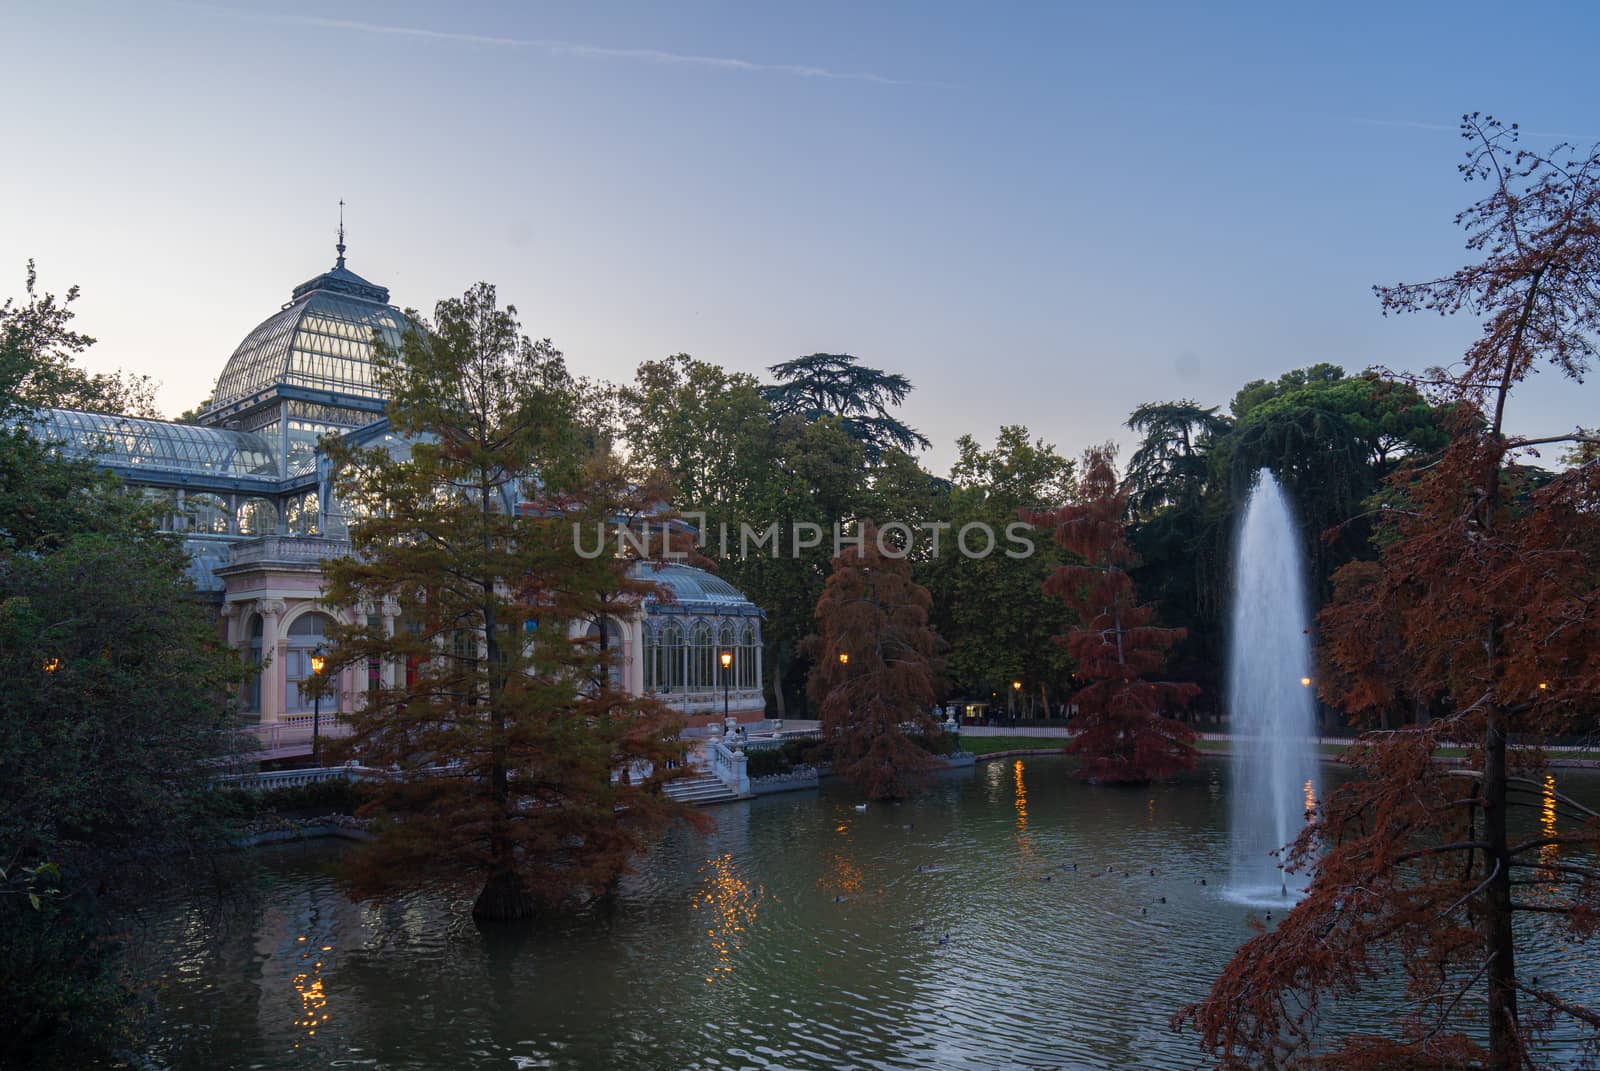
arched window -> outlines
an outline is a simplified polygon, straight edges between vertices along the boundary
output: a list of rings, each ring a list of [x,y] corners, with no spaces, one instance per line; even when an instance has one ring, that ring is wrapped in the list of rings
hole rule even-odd
[[[657,649],[658,661],[657,678],[658,690],[664,693],[682,692],[686,689],[685,670],[685,640],[682,625],[675,621],[668,621],[659,629]]]
[[[698,621],[693,626],[690,637],[688,689],[692,692],[702,692],[715,690],[719,683],[716,676],[716,650],[712,626],[704,621]]]
[[[606,652],[610,660],[608,674],[612,687],[625,687],[624,675],[625,665],[624,637],[621,627],[615,619],[608,617],[606,621]],[[586,630],[585,637],[595,645],[598,652],[600,632],[598,624],[591,621]]]
[[[197,533],[228,534],[231,516],[227,501],[219,495],[206,492],[186,492],[184,500],[184,511],[186,515],[186,528]]]
[[[289,534],[298,535],[319,535],[319,514],[320,510],[317,492],[311,491],[286,500],[284,509],[286,528]]]
[[[285,661],[286,683],[286,713],[309,712],[313,710],[313,697],[310,687],[312,674],[310,660],[317,647],[326,647],[327,626],[331,619],[325,614],[313,611],[296,618],[288,629],[288,647]],[[325,693],[321,705],[326,712],[337,708],[336,698]]]
[[[758,680],[758,668],[762,652],[754,625],[748,622],[741,626],[737,658],[737,688],[749,690],[756,688]]]
[[[238,530],[239,534],[249,536],[261,536],[274,533],[277,527],[277,511],[273,502],[267,498],[249,497],[240,500],[237,512]]]
[[[735,631],[732,623],[724,620],[718,628],[715,670],[715,680],[717,689],[734,686],[740,663],[739,654],[735,645]],[[721,655],[726,652],[732,656],[729,668],[724,672],[721,663]]]
[[[263,654],[264,621],[260,614],[252,614],[250,620],[246,658],[249,664],[255,668],[256,672],[252,673],[245,686],[244,711],[260,713],[260,670]]]
[[[643,686],[646,692],[659,691],[660,687],[657,660],[657,646],[655,628],[647,621],[641,624],[641,653],[643,677]]]

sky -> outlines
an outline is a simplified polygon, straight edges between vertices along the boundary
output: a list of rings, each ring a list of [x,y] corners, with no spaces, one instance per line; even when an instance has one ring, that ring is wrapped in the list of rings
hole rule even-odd
[[[924,462],[945,472],[960,434],[991,442],[1001,424],[1023,424],[1070,455],[1107,438],[1134,445],[1122,422],[1140,402],[1186,398],[1223,406],[1242,383],[1319,361],[1414,370],[1454,360],[1478,330],[1470,319],[1383,318],[1371,285],[1433,277],[1468,258],[1452,217],[1480,194],[1457,175],[1459,114],[1476,109],[1521,123],[1531,145],[1600,141],[1600,86],[1592,67],[1600,6],[1543,4],[1537,18],[1498,4],[670,4],[182,3],[0,3],[0,296],[21,294],[25,260],[36,258],[44,289],[82,288],[78,326],[98,339],[85,364],[153,375],[170,416],[203,400],[237,342],[333,260],[339,200],[345,199],[350,268],[391,289],[395,303],[424,309],[485,279],[518,308],[527,333],[553,338],[577,373],[625,381],[639,362],[683,351],[749,374],[807,352],[848,352],[917,384],[902,414],[935,442]],[[1600,422],[1598,389],[1542,374],[1513,403],[1512,430],[1549,433]]]

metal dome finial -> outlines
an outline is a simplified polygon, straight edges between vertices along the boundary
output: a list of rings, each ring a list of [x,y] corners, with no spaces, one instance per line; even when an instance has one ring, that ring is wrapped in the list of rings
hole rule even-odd
[[[343,269],[345,265],[345,257],[346,247],[345,243],[344,210],[345,203],[341,197],[339,204],[339,221],[336,268]]]

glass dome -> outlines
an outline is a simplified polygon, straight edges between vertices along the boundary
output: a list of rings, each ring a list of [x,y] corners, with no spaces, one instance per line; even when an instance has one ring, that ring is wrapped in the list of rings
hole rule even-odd
[[[55,444],[64,455],[91,459],[111,468],[181,475],[278,478],[277,467],[266,440],[257,434],[164,421],[57,409],[44,409],[34,412],[29,429],[36,438]]]
[[[374,381],[372,337],[376,331],[388,345],[396,347],[409,324],[401,312],[388,304],[389,292],[345,268],[342,254],[335,268],[295,288],[291,302],[252,331],[236,349],[220,376],[209,408],[214,409],[244,400],[280,384],[329,391],[348,396],[378,400],[383,397]]]
[[[723,612],[758,612],[754,604],[741,592],[730,583],[703,570],[685,565],[647,561],[634,563],[632,570],[634,576],[661,586],[671,593],[671,605],[704,608],[715,608]],[[653,606],[659,601],[652,597],[646,601]]]

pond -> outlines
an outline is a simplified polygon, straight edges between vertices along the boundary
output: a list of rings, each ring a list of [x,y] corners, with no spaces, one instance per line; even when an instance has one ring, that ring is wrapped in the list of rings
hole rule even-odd
[[[345,848],[335,840],[253,852],[248,878],[226,905],[200,892],[155,902],[144,946],[161,950],[155,973],[166,1026],[155,1060],[171,1068],[790,1068],[1195,1067],[1200,1059],[1191,1036],[1172,1034],[1167,1020],[1183,1002],[1201,997],[1260,911],[1227,901],[1227,769],[1213,761],[1177,783],[1145,789],[1096,788],[1076,783],[1058,758],[1028,758],[944,775],[923,799],[855,811],[856,796],[843,784],[714,808],[715,832],[674,835],[644,862],[612,905],[553,922],[480,932],[467,917],[467,905],[419,895],[372,905],[351,904],[327,871]],[[1551,948],[1545,969],[1587,971],[1589,961]],[[1571,773],[1562,785],[1590,800],[1600,794],[1594,775]],[[1338,1015],[1361,1017],[1358,1003]]]

